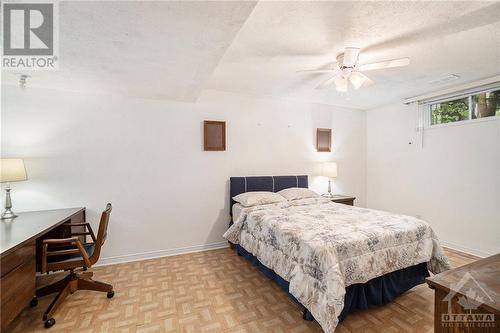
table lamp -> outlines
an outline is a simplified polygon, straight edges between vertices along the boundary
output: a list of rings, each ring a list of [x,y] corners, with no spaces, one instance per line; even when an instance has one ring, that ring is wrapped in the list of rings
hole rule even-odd
[[[327,177],[328,177],[328,193],[321,195],[327,198],[331,198],[334,196],[331,192],[331,186],[332,178],[338,177],[337,176],[337,164],[334,162],[328,162],[322,164],[322,170],[321,175]]]
[[[1,219],[12,219],[18,216],[11,211],[12,205],[10,194],[10,182],[21,181],[26,180],[27,178],[25,167],[22,159],[0,159],[0,182],[7,183],[5,189],[6,193],[5,204],[5,209],[1,215]]]

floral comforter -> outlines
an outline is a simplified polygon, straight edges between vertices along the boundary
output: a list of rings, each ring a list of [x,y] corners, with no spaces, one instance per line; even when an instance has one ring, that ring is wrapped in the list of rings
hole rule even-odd
[[[436,273],[449,269],[449,264],[436,236],[428,223],[414,217],[333,203],[326,198],[311,198],[282,203],[244,208],[238,220],[225,232],[224,237],[232,243],[239,244],[289,283],[289,292],[305,306],[313,315],[326,333],[334,332],[338,322],[338,316],[342,311],[346,286],[366,282],[376,277],[427,261],[429,270]]]

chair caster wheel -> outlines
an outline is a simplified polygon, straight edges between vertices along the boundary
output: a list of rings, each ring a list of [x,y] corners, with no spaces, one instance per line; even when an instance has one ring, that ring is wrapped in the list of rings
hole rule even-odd
[[[30,302],[30,307],[32,308],[37,306],[38,305],[38,301],[37,297],[33,297],[31,301]]]
[[[51,318],[46,321],[45,322],[44,326],[46,327],[44,328],[49,328],[53,326],[56,322],[54,318]]]
[[[115,291],[109,291],[111,292],[107,292],[107,298],[111,299],[112,298],[113,298],[115,293],[113,292]]]

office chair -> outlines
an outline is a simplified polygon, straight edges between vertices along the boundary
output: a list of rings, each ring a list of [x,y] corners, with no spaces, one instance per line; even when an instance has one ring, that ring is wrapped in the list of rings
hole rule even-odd
[[[72,232],[70,238],[58,239],[47,239],[43,240],[42,262],[41,272],[46,273],[60,270],[69,271],[69,273],[65,278],[54,283],[41,288],[36,291],[36,297],[42,297],[54,293],[58,293],[45,312],[43,318],[46,328],[50,328],[55,324],[55,320],[52,316],[68,295],[73,293],[78,290],[92,290],[96,291],[107,292],[107,297],[112,298],[114,294],[112,285],[92,280],[93,273],[85,271],[98,261],[101,250],[107,235],[107,230],[110,214],[112,210],[112,205],[108,203],[105,210],[102,212],[97,237],[97,239],[89,223],[69,223],[65,225],[70,228],[73,226],[84,226],[85,232]],[[92,239],[93,243],[82,243],[78,236],[89,235]],[[78,268],[82,268],[83,271],[74,272]]]

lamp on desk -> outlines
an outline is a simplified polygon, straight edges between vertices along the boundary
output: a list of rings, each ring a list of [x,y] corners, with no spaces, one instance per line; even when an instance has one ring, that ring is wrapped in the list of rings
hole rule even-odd
[[[5,209],[1,215],[1,219],[12,219],[18,216],[11,211],[12,205],[10,194],[10,182],[22,181],[27,179],[26,170],[22,159],[0,159],[0,182],[7,183],[5,189],[6,193],[5,202]]]
[[[322,164],[322,170],[321,175],[327,177],[328,177],[328,193],[323,193],[325,194],[321,195],[327,198],[332,198],[333,196],[332,192],[331,191],[331,186],[332,178],[338,177],[337,176],[337,164],[334,162],[328,162]]]

